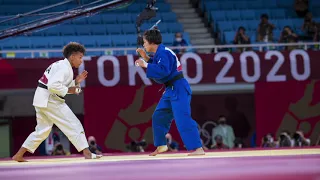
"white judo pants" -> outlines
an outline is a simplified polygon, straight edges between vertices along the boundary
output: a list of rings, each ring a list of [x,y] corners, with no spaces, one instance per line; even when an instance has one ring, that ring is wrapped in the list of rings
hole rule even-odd
[[[25,141],[22,146],[23,147],[29,150],[32,154],[38,147],[49,135],[51,131],[53,124],[54,124],[64,133],[79,152],[89,147],[84,131],[83,127],[79,119],[75,115],[65,102],[64,100],[59,100],[55,97],[50,96],[48,104],[46,108],[35,107],[36,112],[37,124],[35,131],[31,133]]]

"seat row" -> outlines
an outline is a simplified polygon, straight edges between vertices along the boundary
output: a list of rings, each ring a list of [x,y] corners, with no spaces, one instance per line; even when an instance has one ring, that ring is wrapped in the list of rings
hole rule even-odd
[[[136,47],[137,35],[110,35],[108,36],[62,36],[40,37],[31,37],[23,36],[13,37],[9,39],[0,40],[0,48],[3,50],[29,49],[43,49],[58,48],[62,48],[66,44],[70,42],[78,42],[83,44],[87,48],[94,48],[98,47],[102,48],[115,47]],[[170,33],[165,33],[167,34],[162,34],[163,44],[168,45],[172,45],[174,40],[174,34]],[[183,33],[184,37],[186,41],[190,42],[189,33]]]
[[[236,10],[255,9],[269,8],[268,9],[278,8],[277,3],[275,0],[264,1],[260,0],[247,1],[243,0],[238,0],[240,1],[227,1],[229,2],[221,1],[202,1],[201,8],[202,6],[202,10],[206,11],[217,10]]]
[[[270,9],[275,8],[285,8],[292,9],[293,7],[293,3],[295,3],[291,0],[267,0],[269,1],[261,0],[212,0],[200,0],[200,6],[203,11],[210,10],[220,9],[221,10],[242,9],[257,9],[266,8]],[[310,9],[312,7],[320,7],[320,1],[316,0],[310,0],[309,5]]]
[[[23,0],[0,0],[0,4],[3,5],[14,5],[18,4],[23,5],[27,5],[31,4],[38,5],[49,5],[61,2],[63,0],[27,0],[29,1]],[[91,2],[94,0],[79,0],[82,4],[86,4]],[[139,3],[146,3],[146,0],[134,0],[134,2]],[[157,3],[165,3],[165,0],[157,0]],[[112,0],[107,0],[110,1]]]
[[[100,13],[102,14],[97,14],[92,16],[86,17],[82,17],[75,19],[67,21],[66,22],[66,23],[71,24],[113,24],[134,23],[136,22],[137,14],[135,13]],[[157,13],[156,17],[152,18],[149,22],[155,22],[159,20],[162,20],[162,22],[177,22],[177,15],[173,12],[166,12],[162,13]],[[41,20],[39,19],[43,17],[25,17],[5,22],[0,25],[15,25],[25,23],[36,20]]]
[[[227,44],[233,44],[234,38],[237,32],[238,31],[227,31],[223,32],[223,33],[221,37],[222,38],[221,40]],[[250,39],[251,43],[255,43],[257,39],[257,32],[255,31],[247,31],[246,34]],[[278,30],[274,30],[273,33],[273,38],[275,43],[277,43],[280,38],[282,31]]]
[[[239,10],[228,11],[220,10],[216,10],[208,12],[208,16],[209,20],[219,21],[238,20],[259,20],[261,15],[266,13],[269,17],[269,19],[281,19],[298,18],[296,14],[293,10],[288,10],[280,8],[277,9],[271,9],[273,10],[267,9],[252,9],[237,11]],[[315,9],[311,12],[313,13],[313,17],[320,17],[320,8],[313,8]]]
[[[260,20],[244,20],[240,21],[218,21],[214,23],[215,25],[214,31],[228,31],[235,30],[235,31],[241,26],[243,26],[247,30],[256,31],[260,22]],[[294,30],[299,31],[304,23],[302,19],[292,18],[294,19],[288,19],[270,20],[269,22],[275,25],[275,29],[278,30],[282,30],[285,26],[289,26]],[[316,18],[314,19],[316,22],[320,22],[320,18]]]
[[[228,11],[220,10],[210,11],[210,18],[215,21],[219,21],[236,20],[258,20],[262,14],[267,14],[269,17],[269,19],[284,19],[288,16],[285,9],[271,9],[273,10],[265,9],[252,9],[248,10],[241,10]]]
[[[41,31],[33,32],[32,35],[35,36],[55,36],[82,35],[103,35],[132,34],[136,34],[137,32],[135,24],[117,24],[95,25],[73,25],[63,24],[65,25],[60,25],[48,28]],[[183,28],[182,24],[178,23],[160,23],[158,26],[159,30],[163,33],[170,33],[183,32]],[[144,23],[146,24],[142,24],[141,29],[143,31],[148,29],[154,24],[152,23]],[[0,26],[0,30],[3,29],[10,27],[8,26]]]
[[[28,12],[41,8],[45,7],[46,6],[40,5],[20,5],[18,9],[15,5],[1,5],[0,8],[0,15],[14,15]],[[120,8],[112,10],[108,10],[107,12],[115,12],[119,13],[120,12],[137,13],[141,12],[146,6],[146,3],[134,3],[126,7]],[[63,5],[51,8],[47,10],[41,11],[41,13],[56,12],[65,11],[77,7],[76,3],[75,5],[70,4],[72,5]],[[164,3],[157,3],[157,7],[159,8],[158,12],[171,12],[171,8],[170,4]]]

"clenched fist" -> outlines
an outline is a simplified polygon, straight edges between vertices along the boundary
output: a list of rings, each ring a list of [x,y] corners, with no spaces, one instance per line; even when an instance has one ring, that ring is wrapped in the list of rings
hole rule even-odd
[[[135,65],[138,66],[145,68],[147,68],[148,63],[141,59],[139,59],[135,61]]]
[[[71,94],[77,94],[77,95],[81,92],[81,88],[77,86],[73,86],[75,87],[69,87],[68,89],[68,93]]]

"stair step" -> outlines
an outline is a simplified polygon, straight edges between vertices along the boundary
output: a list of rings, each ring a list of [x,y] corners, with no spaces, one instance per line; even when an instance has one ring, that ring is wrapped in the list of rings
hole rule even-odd
[[[204,24],[200,23],[196,23],[192,24],[193,23],[188,24],[190,23],[186,24],[184,22],[183,27],[189,29],[201,28],[205,28]]]
[[[189,33],[191,44],[196,46],[203,45],[214,45],[215,43],[214,39],[208,29],[203,22],[202,18],[198,15],[195,8],[194,9],[190,3],[190,0],[166,0],[166,2],[170,3],[172,11],[176,13],[178,18],[178,22],[179,22],[183,25],[184,29],[185,32]],[[208,49],[197,49],[197,52],[202,53],[211,53],[213,49],[209,48],[206,48]]]
[[[212,53],[212,49],[196,49],[197,53],[208,54]]]
[[[184,32],[185,31],[191,34],[194,33],[207,33],[208,31],[208,29],[206,28],[196,28],[194,29],[184,28]]]
[[[191,18],[195,18],[199,17],[198,14],[194,13],[183,13],[181,14],[177,14],[177,17],[183,19]]]
[[[192,39],[190,40],[193,45],[214,45],[214,39],[212,38],[207,38],[205,39]]]
[[[178,18],[178,20],[179,22],[188,24],[191,23],[202,23],[202,19],[198,17],[196,18]]]
[[[185,9],[180,9],[172,8],[172,11],[178,14],[189,13],[194,13],[197,11],[193,8]]]
[[[214,40],[211,41],[213,42],[195,42],[191,41],[191,44],[194,46],[201,46],[210,45],[214,45]]]
[[[188,3],[186,4],[171,4],[171,8],[176,9],[187,9],[192,8],[192,5]]]
[[[199,39],[212,38],[212,37],[210,33],[199,33],[201,34],[195,33],[197,34],[189,34],[190,38],[193,39]]]
[[[189,3],[189,0],[167,0],[167,2],[171,4],[178,3]]]

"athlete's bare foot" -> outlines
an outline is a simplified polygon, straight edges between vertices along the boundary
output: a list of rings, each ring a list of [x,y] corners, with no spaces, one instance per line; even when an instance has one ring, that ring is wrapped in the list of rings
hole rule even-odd
[[[157,156],[155,155],[159,154],[158,150],[156,149],[155,151],[149,154],[149,156]]]
[[[189,154],[188,155],[188,156],[192,156],[205,155],[205,153],[202,147],[200,148],[198,148],[193,152]]]
[[[23,156],[14,155],[12,158],[12,160],[19,162],[27,162],[23,157]]]
[[[85,159],[99,159],[103,156],[101,155],[93,154],[93,153],[89,156],[85,155]]]
[[[98,155],[91,153],[91,151],[87,148],[83,150],[83,154],[86,160],[87,159],[99,159],[103,156],[102,155]]]
[[[158,154],[168,151],[168,149],[167,145],[162,146],[157,147],[157,149],[153,152],[150,154],[148,155],[151,156],[156,156]]]
[[[12,160],[19,162],[27,162],[23,157],[23,155],[29,150],[23,147],[21,147],[17,153],[12,157]]]

